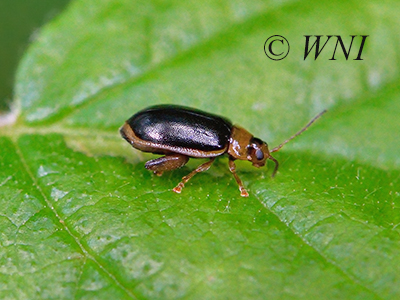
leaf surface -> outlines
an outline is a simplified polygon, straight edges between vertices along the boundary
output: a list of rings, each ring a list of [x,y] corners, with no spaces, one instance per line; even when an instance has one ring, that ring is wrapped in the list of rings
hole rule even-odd
[[[307,2],[213,1],[197,3],[130,1],[77,1],[57,19],[44,28],[25,56],[18,71],[16,100],[20,108],[17,124],[1,129],[0,193],[2,201],[1,224],[2,298],[35,299],[55,298],[178,299],[256,299],[392,299],[400,295],[398,285],[400,270],[398,225],[400,162],[398,157],[399,99],[399,5],[396,1],[355,3]],[[144,161],[155,156],[134,151],[118,134],[118,129],[131,114],[147,106],[159,103],[171,103],[191,106],[228,117],[274,147],[297,131],[319,112],[328,108],[328,113],[300,137],[275,155],[282,165],[275,179],[270,178],[271,171],[254,169],[246,162],[237,162],[238,172],[250,192],[250,198],[241,198],[235,182],[228,170],[226,157],[219,159],[208,172],[196,175],[178,196],[170,190],[201,161],[193,160],[184,168],[156,177],[143,168]],[[329,43],[317,60],[304,59],[304,35],[341,35],[347,46],[349,35],[357,35],[348,61],[337,48],[336,60],[330,60],[336,43]],[[279,62],[268,60],[263,51],[264,41],[273,34],[283,34],[292,45],[288,58]],[[354,61],[361,42],[360,35],[368,35],[362,61]]]

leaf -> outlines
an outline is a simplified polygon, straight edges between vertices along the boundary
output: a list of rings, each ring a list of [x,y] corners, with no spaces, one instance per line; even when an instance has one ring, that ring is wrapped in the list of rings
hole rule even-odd
[[[44,28],[21,62],[17,77],[16,100],[20,108],[17,124],[1,129],[0,192],[2,203],[1,221],[1,298],[32,299],[58,298],[169,299],[311,299],[393,299],[399,296],[399,201],[398,120],[399,105],[398,22],[399,5],[396,1],[354,3],[306,2],[269,3],[260,1],[181,3],[116,1],[76,1],[61,16]],[[155,103],[174,103],[192,106],[226,116],[274,146],[303,127],[315,114],[327,108],[328,113],[300,137],[275,155],[282,167],[273,180],[268,170],[255,170],[245,162],[238,162],[238,172],[250,192],[250,198],[240,198],[236,183],[227,169],[227,158],[221,158],[208,172],[196,175],[179,195],[170,192],[180,179],[200,163],[194,160],[186,167],[157,178],[143,168],[144,161],[154,156],[133,150],[119,137],[118,129],[130,115],[142,108]],[[304,35],[339,34],[345,39],[350,35],[368,35],[362,61],[346,60],[337,49],[337,61],[330,60],[335,44],[328,44],[317,60],[304,59]],[[273,34],[282,34],[290,41],[292,50],[286,59],[279,62],[268,60],[262,51],[265,40]],[[352,51],[361,47],[358,39]]]

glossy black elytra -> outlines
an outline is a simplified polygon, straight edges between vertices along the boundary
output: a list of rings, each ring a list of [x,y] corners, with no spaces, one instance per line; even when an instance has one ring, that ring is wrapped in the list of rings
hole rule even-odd
[[[197,173],[208,170],[218,155],[229,154],[229,168],[239,186],[241,196],[245,197],[249,195],[237,174],[234,160],[250,160],[253,166],[258,167],[264,166],[267,159],[274,161],[275,167],[272,176],[276,174],[280,163],[269,154],[279,150],[288,142],[303,132],[327,110],[322,111],[315,117],[301,130],[278,146],[269,151],[267,143],[253,136],[245,129],[231,123],[228,119],[192,108],[175,105],[157,105],[142,110],[132,116],[120,129],[121,136],[135,148],[145,152],[165,155],[156,159],[148,161],[144,166],[159,176],[165,171],[173,170],[184,166],[190,158],[211,158],[208,162],[202,164],[186,176],[182,180],[172,191],[180,193],[185,184]]]

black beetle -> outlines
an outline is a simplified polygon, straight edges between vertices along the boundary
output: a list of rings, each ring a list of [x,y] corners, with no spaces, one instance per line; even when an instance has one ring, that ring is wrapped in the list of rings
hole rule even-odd
[[[269,154],[279,150],[285,144],[304,131],[318,118],[327,111],[325,110],[312,119],[307,125],[294,135],[278,146],[269,151],[267,143],[255,137],[246,130],[231,123],[228,119],[192,108],[175,105],[155,105],[147,108],[133,115],[120,129],[121,136],[135,148],[145,152],[166,155],[159,158],[146,162],[145,167],[159,176],[165,171],[173,170],[184,166],[188,161],[190,157],[197,158],[211,158],[208,162],[202,164],[186,176],[182,180],[172,191],[180,193],[185,184],[197,173],[208,170],[216,157],[227,153],[229,157],[229,168],[238,184],[242,197],[248,197],[248,193],[244,187],[242,182],[236,173],[234,160],[250,160],[255,167],[263,167],[267,159],[274,161],[275,167],[272,176],[276,174],[279,166],[278,161]]]

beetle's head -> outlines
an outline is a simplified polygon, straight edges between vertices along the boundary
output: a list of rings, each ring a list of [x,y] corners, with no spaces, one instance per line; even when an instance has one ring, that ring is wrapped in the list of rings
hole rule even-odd
[[[267,159],[268,159],[270,155],[267,143],[266,143],[259,139],[253,137],[250,142],[248,146],[248,160],[252,162],[253,166],[257,167],[261,167],[265,165],[266,158]]]
[[[251,161],[253,166],[258,167],[263,167],[265,164],[267,159],[272,159],[275,163],[275,168],[272,176],[274,176],[278,168],[278,163],[275,158],[273,158],[270,154],[267,143],[257,138],[253,137],[250,142],[248,146],[248,160]]]

